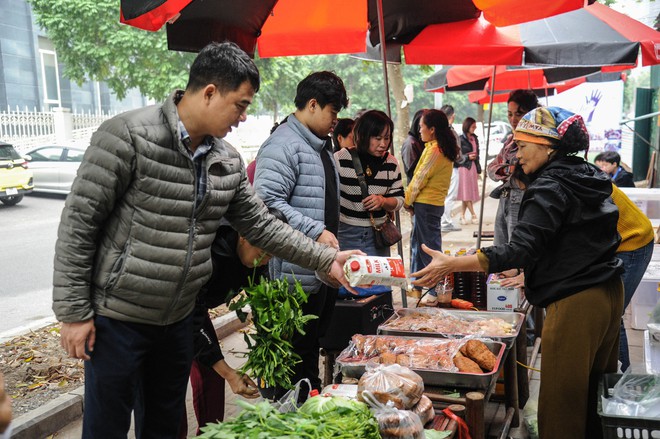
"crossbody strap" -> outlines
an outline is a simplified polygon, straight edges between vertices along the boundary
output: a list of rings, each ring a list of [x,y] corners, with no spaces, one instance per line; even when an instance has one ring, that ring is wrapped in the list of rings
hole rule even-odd
[[[360,159],[357,152],[354,148],[347,149],[351,156],[353,164],[360,187],[363,199],[369,196],[368,188],[363,170]]]
[[[363,200],[369,196],[368,187],[360,160],[356,148],[349,148],[348,150],[351,156],[356,174],[360,187]],[[381,227],[376,226],[375,221],[371,212],[368,212],[372,226],[376,231],[380,231]],[[386,218],[391,220],[387,211],[386,212]]]

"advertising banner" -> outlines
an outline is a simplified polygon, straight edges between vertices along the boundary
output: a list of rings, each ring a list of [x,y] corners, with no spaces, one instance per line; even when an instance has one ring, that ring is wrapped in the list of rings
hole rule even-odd
[[[614,151],[620,154],[623,162],[631,163],[632,151],[622,151],[622,128],[620,124],[623,110],[623,80],[607,82],[587,82],[559,94],[548,97],[548,106],[558,106],[579,114],[583,117],[590,135],[590,158],[601,151]]]

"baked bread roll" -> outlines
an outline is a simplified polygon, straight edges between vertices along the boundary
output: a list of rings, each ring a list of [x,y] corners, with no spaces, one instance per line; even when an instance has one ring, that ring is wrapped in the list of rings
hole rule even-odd
[[[484,371],[492,371],[495,367],[497,360],[496,356],[492,353],[484,343],[478,340],[469,340],[465,345],[467,356],[480,366]]]
[[[470,359],[464,356],[459,352],[453,359],[454,365],[458,368],[459,372],[470,373],[482,374],[483,372],[477,363]]]

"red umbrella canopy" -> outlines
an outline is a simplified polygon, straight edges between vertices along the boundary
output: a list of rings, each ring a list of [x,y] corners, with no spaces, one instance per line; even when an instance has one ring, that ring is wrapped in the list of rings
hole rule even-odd
[[[618,72],[616,73],[598,73],[587,76],[554,83],[542,88],[531,88],[539,97],[543,97],[552,95],[556,93],[561,93],[583,83],[590,82],[604,82],[620,80],[626,81],[626,74]],[[487,90],[481,90],[477,91],[472,91],[468,93],[468,100],[473,103],[486,104],[491,102],[491,93]],[[503,103],[508,101],[509,91],[499,91],[494,93],[492,99],[493,103]]]
[[[258,44],[260,57],[362,52],[366,50],[367,31],[371,28],[370,37],[373,45],[379,40],[377,0],[205,0],[121,0],[121,22],[148,30],[158,30],[168,21],[168,44],[171,50],[197,51],[212,41],[234,41],[251,55]],[[525,14],[539,14],[543,16],[567,9],[583,7],[583,1],[569,0],[544,1],[544,6],[524,0],[383,0],[383,25],[386,41],[408,42],[429,24],[462,21],[478,17],[481,13],[500,24],[510,24],[519,22],[511,19],[511,7],[518,12],[516,20],[526,20]]]
[[[495,92],[507,92],[518,88],[541,89],[555,86],[563,81],[579,78],[598,73],[618,72],[635,66],[579,67],[522,68],[513,66],[447,66],[425,79],[424,90],[434,92],[457,91],[484,91],[494,90],[491,84],[494,67],[495,69]],[[620,74],[610,76],[611,80],[619,79]]]
[[[407,64],[446,64],[465,65],[469,64],[571,66],[634,65],[641,53],[642,65],[652,65],[660,63],[660,50],[656,51],[655,47],[660,47],[660,33],[641,23],[604,5],[596,3],[580,9],[543,19],[506,27],[496,27],[483,18],[454,23],[429,25],[411,42],[403,47]]]

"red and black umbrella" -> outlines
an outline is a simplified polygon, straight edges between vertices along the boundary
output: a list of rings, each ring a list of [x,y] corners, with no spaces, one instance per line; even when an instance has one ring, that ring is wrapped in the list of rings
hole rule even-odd
[[[620,79],[620,71],[634,66],[630,66],[584,67],[549,67],[545,68],[512,66],[453,66],[446,66],[427,78],[424,83],[424,90],[432,92],[467,91],[495,91],[496,93],[505,92],[520,88],[537,89],[551,88],[566,81],[587,77],[594,81],[596,77],[601,78],[609,78],[600,81]],[[493,71],[495,71],[495,88],[492,87],[493,79]]]
[[[252,55],[258,46],[260,57],[365,52],[367,32],[371,28],[370,38],[373,45],[379,42],[379,25],[378,0],[138,0],[121,0],[121,22],[148,30],[158,30],[167,22],[168,44],[171,50],[197,51],[212,41],[232,40]],[[474,19],[482,15],[499,25],[516,23],[582,7],[584,0],[557,0],[532,3],[526,0],[382,0],[382,18],[385,41],[406,44],[428,25]]]
[[[586,76],[572,79],[564,80],[538,87],[534,84],[517,87],[530,89],[540,98],[550,96],[570,89],[584,83],[595,82],[605,82],[621,80],[625,81],[627,77],[625,73],[617,72],[605,73],[599,72]],[[495,103],[502,103],[507,102],[510,93],[513,89],[501,89],[494,92],[484,89],[476,91],[472,91],[468,93],[468,100],[472,103],[484,104]]]
[[[642,65],[652,65],[660,63],[660,33],[641,23],[602,4],[595,3],[580,9],[543,19],[511,26],[495,27],[482,17],[464,22],[431,25],[426,27],[412,42],[403,47],[407,64],[498,65],[585,66],[598,67],[612,65],[634,65],[641,54]]]

